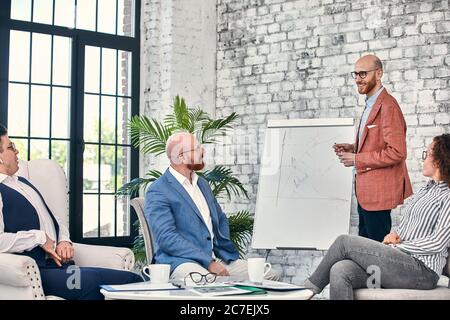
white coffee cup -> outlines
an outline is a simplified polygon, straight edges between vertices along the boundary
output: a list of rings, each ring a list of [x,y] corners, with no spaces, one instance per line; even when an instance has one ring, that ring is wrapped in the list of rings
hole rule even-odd
[[[161,284],[168,283],[169,281],[170,269],[170,265],[168,264],[151,264],[144,267],[143,266],[142,272],[147,276],[150,278],[150,283]]]
[[[251,282],[262,283],[264,278],[271,269],[271,265],[270,263],[266,263],[265,258],[249,258],[247,261],[248,267],[248,271],[249,279]]]

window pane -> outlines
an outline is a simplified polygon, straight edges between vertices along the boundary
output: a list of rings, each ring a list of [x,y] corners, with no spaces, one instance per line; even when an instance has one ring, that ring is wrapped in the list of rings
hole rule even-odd
[[[26,21],[30,21],[31,17],[31,0],[12,0],[11,3],[11,19],[21,20]]]
[[[115,202],[114,195],[101,195],[100,198],[100,225],[100,237],[109,237],[114,236],[114,221],[115,223],[114,206]]]
[[[134,2],[133,0],[118,0],[118,35],[121,35],[133,37],[134,35],[134,17],[135,13]]]
[[[96,9],[96,1],[90,0],[77,0],[77,13],[76,21],[78,29],[83,29],[88,30],[95,31]]]
[[[100,48],[89,46],[85,46],[85,76],[84,80],[85,92],[99,93],[100,71]]]
[[[33,15],[33,22],[35,22],[47,24],[52,24],[53,6],[53,0],[34,0]]]
[[[32,33],[32,65],[31,78],[33,83],[39,83],[50,84],[51,58],[51,36],[37,33]]]
[[[117,188],[119,188],[130,181],[130,166],[131,148],[129,147],[118,147],[117,156]]]
[[[43,140],[31,139],[30,148],[30,160],[39,159],[49,159],[49,141],[47,140]]]
[[[98,195],[83,195],[83,237],[87,238],[98,237]]]
[[[100,32],[108,33],[112,34],[116,34],[116,0],[98,0],[98,27],[97,31]]]
[[[115,192],[115,146],[102,146],[101,149],[101,192],[107,192],[105,193]]]
[[[119,70],[118,81],[118,95],[127,96],[131,96],[131,78],[132,80],[131,74],[132,68],[131,59],[132,57],[131,52],[125,51],[118,51],[118,66]]]
[[[13,138],[15,139],[11,139],[15,144],[17,149],[19,152],[18,157],[19,159],[27,161],[28,159],[28,141],[29,140],[25,139]]]
[[[99,142],[99,96],[93,95],[85,94],[84,105],[84,140],[87,142]]]
[[[117,143],[120,144],[130,144],[130,135],[129,137],[127,126],[131,117],[131,99],[125,98],[118,98],[118,114]]]
[[[74,19],[75,15],[75,0],[55,0],[55,19],[54,24],[60,26],[65,26],[71,28],[73,28],[75,23]]]
[[[129,223],[130,210],[130,206],[128,197],[124,198],[119,198],[116,200],[117,204],[117,232],[116,236],[129,236],[129,229],[130,221]]]
[[[30,47],[30,32],[24,32],[11,30],[10,35],[10,42],[9,65],[9,81],[18,81],[29,82],[29,69]]]
[[[67,37],[54,36],[53,53],[53,84],[63,85],[70,86],[71,81],[71,39]]]
[[[83,189],[85,193],[98,192],[98,180],[99,182],[98,173],[98,145],[90,145],[86,144],[83,156]]]
[[[70,138],[70,127],[69,123],[70,115],[70,89],[64,88],[53,87],[52,101],[52,137],[57,138]]]
[[[49,129],[50,107],[50,87],[33,85],[32,84],[31,91],[31,136],[36,137],[49,137]]]
[[[29,94],[29,86],[21,84],[13,84],[9,83],[8,112],[8,129],[9,135],[14,136],[28,136],[28,128]]]
[[[67,177],[69,177],[68,167],[70,146],[68,141],[64,141],[52,140],[51,147],[51,158],[57,162],[63,167]]]
[[[116,139],[115,138],[116,131],[115,128],[116,106],[116,97],[109,97],[102,96],[102,104],[101,111],[102,115],[101,134],[101,143],[115,143]]]
[[[102,48],[102,94],[116,94],[116,80],[117,58],[117,50],[113,49]]]

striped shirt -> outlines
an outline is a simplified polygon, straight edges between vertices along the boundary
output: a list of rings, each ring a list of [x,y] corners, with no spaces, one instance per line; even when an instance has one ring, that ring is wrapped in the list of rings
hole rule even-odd
[[[448,251],[450,244],[450,187],[444,182],[436,182],[432,180],[415,194],[405,209],[405,213],[396,231],[400,237],[401,243],[396,245],[397,248],[409,254],[413,257],[423,262],[427,267],[431,269],[439,275],[441,275],[447,259]]]

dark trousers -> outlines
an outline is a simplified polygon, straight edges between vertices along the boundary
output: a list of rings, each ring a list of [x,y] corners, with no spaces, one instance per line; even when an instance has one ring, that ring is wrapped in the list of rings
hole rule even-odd
[[[358,202],[359,226],[359,236],[371,239],[377,241],[382,242],[385,236],[390,233],[391,229],[391,210],[373,211],[368,211],[361,207]]]
[[[139,282],[144,280],[138,275],[128,271],[91,267],[76,267],[71,263],[63,265],[63,267],[58,267],[52,262],[48,262],[46,266],[40,268],[41,279],[45,295],[52,295],[71,300],[103,300],[104,296],[100,292],[100,285],[115,285]],[[79,282],[75,279],[79,274]]]

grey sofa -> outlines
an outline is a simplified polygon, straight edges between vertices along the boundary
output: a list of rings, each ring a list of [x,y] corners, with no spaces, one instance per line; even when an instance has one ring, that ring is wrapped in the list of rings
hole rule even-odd
[[[399,289],[358,289],[354,290],[354,298],[357,300],[450,300],[450,285],[449,281],[450,271],[450,250],[447,259],[447,263],[443,270],[443,274],[439,280],[437,288],[430,290],[421,290]]]

